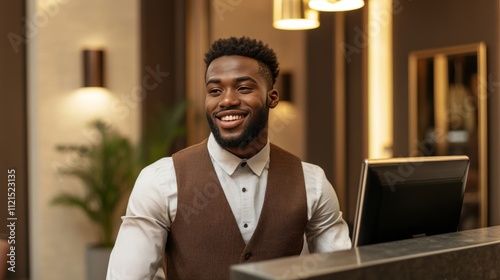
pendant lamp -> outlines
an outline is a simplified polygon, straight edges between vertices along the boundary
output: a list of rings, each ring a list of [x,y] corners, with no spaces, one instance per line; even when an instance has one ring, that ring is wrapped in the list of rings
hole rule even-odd
[[[319,16],[318,11],[310,9],[308,5],[308,0],[274,0],[273,13],[273,27],[277,29],[290,30],[302,30],[313,29],[319,27]]]
[[[362,0],[310,0],[309,3],[309,7],[314,10],[332,12],[345,11],[358,9],[364,6],[364,1]]]

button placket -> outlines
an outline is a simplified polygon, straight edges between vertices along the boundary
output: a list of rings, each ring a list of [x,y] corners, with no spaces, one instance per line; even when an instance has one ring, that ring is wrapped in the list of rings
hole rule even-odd
[[[249,173],[249,169],[244,169],[242,173],[240,184],[240,188],[241,206],[242,213],[241,220],[242,224],[241,225],[243,230],[248,231],[250,227],[250,223],[252,222],[252,213],[251,215],[252,207],[252,198],[251,193],[248,188],[248,182],[250,181],[248,177],[252,175]],[[240,165],[245,165],[247,164],[244,160]]]

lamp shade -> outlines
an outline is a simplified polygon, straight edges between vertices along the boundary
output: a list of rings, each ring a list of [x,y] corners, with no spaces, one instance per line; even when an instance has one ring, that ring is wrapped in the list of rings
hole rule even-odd
[[[358,9],[364,6],[364,1],[362,0],[310,0],[309,3],[309,7],[314,10],[332,12],[345,11]]]
[[[91,50],[87,49],[83,51],[83,63],[84,67],[83,87],[104,87],[104,50]]]
[[[316,28],[320,26],[318,12],[309,8],[307,4],[307,0],[274,0],[273,11],[273,27],[277,29],[290,30],[303,30]]]

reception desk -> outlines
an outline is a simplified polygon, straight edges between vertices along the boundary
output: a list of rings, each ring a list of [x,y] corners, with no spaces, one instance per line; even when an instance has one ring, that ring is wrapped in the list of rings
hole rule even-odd
[[[500,226],[491,227],[399,241],[359,247],[348,250],[324,254],[313,254],[239,265],[231,266],[231,279],[236,280],[259,279],[444,279],[500,279]]]

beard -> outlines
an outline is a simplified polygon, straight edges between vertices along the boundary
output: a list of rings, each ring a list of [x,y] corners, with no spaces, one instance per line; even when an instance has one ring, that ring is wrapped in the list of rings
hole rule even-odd
[[[206,113],[206,117],[211,131],[213,134],[215,139],[221,147],[226,148],[244,148],[251,144],[255,140],[259,138],[264,130],[267,124],[269,115],[269,110],[267,106],[259,110],[244,128],[239,136],[229,138],[229,137],[224,138],[221,134],[219,128],[213,121],[209,113]],[[268,141],[265,138],[264,141]]]

